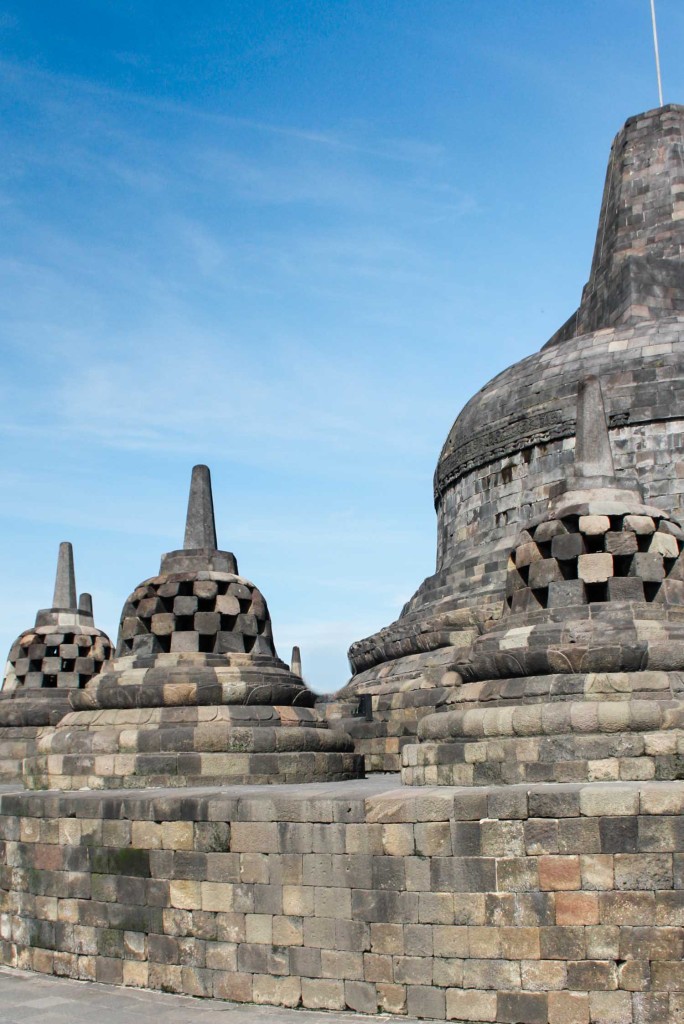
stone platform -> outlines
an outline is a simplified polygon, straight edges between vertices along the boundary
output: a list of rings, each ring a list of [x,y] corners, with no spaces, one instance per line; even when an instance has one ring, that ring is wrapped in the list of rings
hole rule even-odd
[[[680,1024],[684,1010],[684,782],[641,782],[462,788],[400,788],[395,776],[358,781],[263,788],[254,786],[178,790],[5,794],[0,803],[3,867],[0,953],[4,964],[71,977],[239,1001],[468,1021],[537,1024],[645,1024]]]

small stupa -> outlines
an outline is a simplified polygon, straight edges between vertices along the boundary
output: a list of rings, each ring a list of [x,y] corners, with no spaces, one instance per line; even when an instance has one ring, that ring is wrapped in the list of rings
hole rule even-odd
[[[404,781],[414,784],[484,785],[494,783],[676,779],[684,777],[684,534],[678,522],[659,508],[644,504],[638,490],[616,480],[599,378],[590,375],[579,384],[574,471],[558,489],[545,514],[521,532],[509,561],[504,613],[496,625],[478,638],[447,675],[452,691],[439,712],[425,717],[417,730],[421,743],[404,749]]]
[[[21,777],[21,760],[30,753],[38,728],[53,726],[70,710],[69,692],[84,687],[101,669],[112,653],[112,646],[108,636],[94,625],[91,595],[84,592],[77,601],[72,543],[62,542],[59,548],[56,577],[52,608],[38,610],[34,627],[23,632],[12,645],[6,665],[0,697],[0,777]]]
[[[72,697],[73,712],[67,715],[53,734],[39,738],[37,755],[25,763],[25,780],[28,787],[71,789],[237,783],[274,783],[337,780],[362,776],[362,758],[354,754],[352,741],[346,734],[328,729],[325,719],[313,708],[315,693],[276,655],[267,603],[255,585],[238,574],[236,556],[217,547],[210,474],[207,466],[195,466],[192,475],[183,548],[163,555],[159,574],[137,586],[126,602],[121,617],[115,658],[101,676]]]

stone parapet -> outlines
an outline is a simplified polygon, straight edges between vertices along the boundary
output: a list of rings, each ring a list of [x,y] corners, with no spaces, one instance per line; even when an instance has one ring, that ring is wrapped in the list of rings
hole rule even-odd
[[[150,792],[4,795],[0,804],[0,921],[2,962],[13,966],[84,979],[238,1001],[477,1022],[679,1024],[684,1013],[684,783],[659,782],[426,789],[397,788],[391,779],[277,788],[229,787]]]

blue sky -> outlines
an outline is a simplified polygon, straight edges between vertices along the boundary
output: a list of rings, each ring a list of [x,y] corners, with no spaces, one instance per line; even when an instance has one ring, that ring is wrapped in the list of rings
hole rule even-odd
[[[575,308],[588,272],[609,145],[626,117],[657,105],[648,0],[270,0],[135,0],[0,0],[0,444],[0,652],[50,603],[58,542],[73,540],[79,589],[93,591],[97,623],[115,636],[120,607],[137,582],[157,572],[161,552],[180,546],[191,465],[206,461],[212,468],[219,540],[268,599],[279,653],[301,644],[305,677],[317,691],[335,690],[348,679],[347,646],[391,621],[435,564],[435,525],[431,481],[441,444],[463,403],[495,373],[538,348]],[[665,101],[684,101],[684,8],[678,0],[658,0]]]

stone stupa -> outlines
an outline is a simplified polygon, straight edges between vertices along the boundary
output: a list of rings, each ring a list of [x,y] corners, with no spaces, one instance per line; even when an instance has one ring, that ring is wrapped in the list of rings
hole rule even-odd
[[[684,533],[670,514],[644,503],[637,489],[618,484],[615,474],[600,384],[597,377],[588,377],[579,386],[574,470],[543,516],[529,523],[519,536],[509,562],[505,608],[500,621],[476,640],[442,681],[453,688],[441,712],[424,717],[417,731],[422,744],[403,748],[405,782],[414,784],[488,785],[494,783],[672,780],[684,778]]]
[[[684,508],[684,471],[675,464],[684,444],[684,260],[684,106],[672,104],[629,118],[614,140],[610,154],[590,275],[577,310],[540,350],[501,372],[472,397],[457,417],[441,450],[434,477],[437,541],[436,568],[405,605],[397,621],[350,646],[352,678],[338,696],[338,713],[348,714],[363,698],[370,722],[358,718],[353,726],[369,768],[391,770],[398,766],[400,747],[412,743],[420,720],[446,699],[441,683],[447,668],[500,616],[505,604],[509,553],[521,529],[544,514],[572,468],[578,383],[592,375],[600,377],[618,487],[640,490],[644,503],[680,517]],[[620,579],[610,584],[614,596],[618,588],[638,590],[634,580]],[[644,578],[646,597],[657,581]],[[528,595],[516,596],[516,611]]]
[[[32,788],[109,788],[236,783],[275,783],[338,780],[362,776],[362,758],[355,754],[350,737],[328,728],[325,719],[313,708],[315,696],[276,654],[267,604],[256,586],[238,574],[235,555],[217,548],[210,474],[206,465],[193,468],[183,549],[164,554],[158,575],[141,583],[124,603],[115,658],[99,678],[72,697],[73,710],[53,733],[39,738],[37,755],[25,762],[25,783]]]
[[[71,709],[69,698],[71,691],[83,688],[101,669],[112,653],[112,646],[108,636],[94,625],[91,596],[84,592],[77,601],[72,544],[63,541],[59,548],[56,577],[52,608],[38,610],[34,627],[23,632],[12,645],[8,657],[0,698],[0,777],[21,777],[23,758],[33,752],[33,744],[39,728],[53,726]]]

